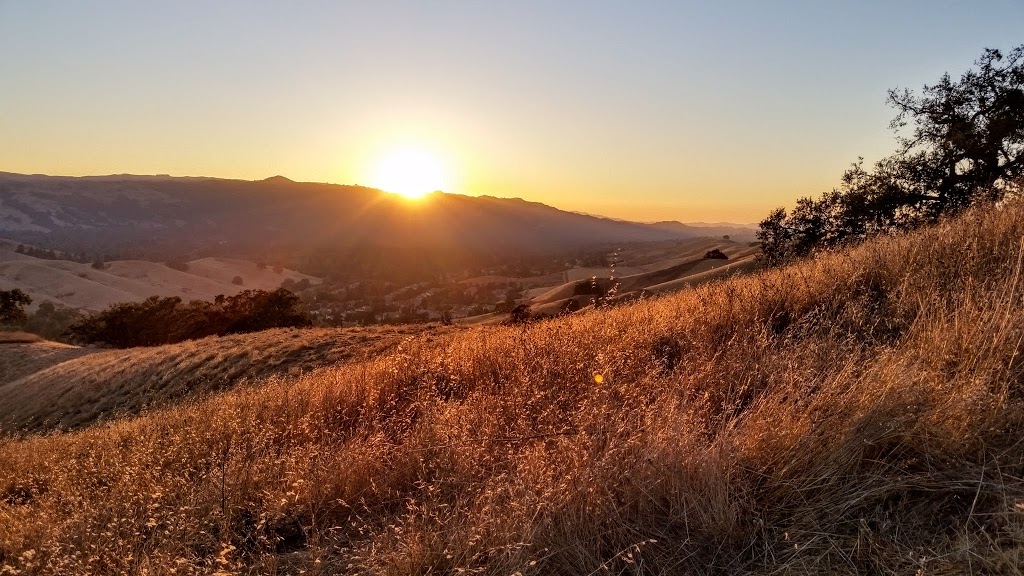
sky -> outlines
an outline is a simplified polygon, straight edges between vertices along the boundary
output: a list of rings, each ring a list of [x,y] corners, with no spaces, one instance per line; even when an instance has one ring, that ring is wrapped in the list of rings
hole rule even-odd
[[[209,176],[255,180],[279,174],[298,181],[375,185],[389,158],[425,155],[444,173],[445,192],[525,198],[569,210],[634,220],[758,222],[772,209],[834,188],[846,167],[861,155],[869,165],[896,149],[885,92],[894,87],[917,89],[948,72],[958,77],[988,47],[1007,49],[1024,42],[1024,0],[702,1],[431,1],[95,1],[0,0],[0,171],[68,175],[128,173]]]

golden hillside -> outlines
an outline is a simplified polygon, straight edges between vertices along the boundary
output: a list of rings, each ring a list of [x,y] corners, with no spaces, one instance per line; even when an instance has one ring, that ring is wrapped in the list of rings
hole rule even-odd
[[[389,353],[292,378],[285,378],[78,431],[0,443],[0,565],[34,574],[209,574],[708,574],[1019,573],[1024,565],[1024,408],[1020,346],[1024,338],[1022,287],[1024,206],[985,209],[910,235],[887,238],[784,268],[705,285],[658,299],[526,325],[412,338]]]
[[[276,329],[255,333],[213,337],[162,346],[116,350],[77,347],[51,342],[0,345],[0,425],[0,433],[43,432],[55,429],[74,429],[113,417],[135,414],[147,407],[161,406],[192,396],[228,389],[246,382],[257,383],[272,377],[292,376],[348,361],[370,358],[390,350],[413,335],[438,328],[425,325],[392,327],[296,329]]]
[[[260,269],[255,262],[226,258],[204,258],[188,262],[188,272],[177,270],[160,263],[136,260],[110,261],[103,270],[94,269],[91,265],[64,260],[49,260],[16,253],[16,242],[0,239],[0,290],[20,289],[33,297],[33,307],[46,301],[67,307],[97,312],[115,303],[141,301],[153,295],[164,297],[180,297],[183,301],[198,300],[212,301],[218,294],[233,295],[245,289],[275,290],[284,280],[320,282],[317,278],[286,269],[276,272],[270,267]],[[232,284],[235,276],[242,277],[243,285]]]

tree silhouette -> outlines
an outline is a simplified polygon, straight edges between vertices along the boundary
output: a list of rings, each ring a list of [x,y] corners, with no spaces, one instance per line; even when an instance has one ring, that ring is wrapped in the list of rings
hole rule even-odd
[[[31,304],[32,300],[29,296],[19,289],[16,288],[11,290],[0,290],[0,326],[22,326],[27,320],[27,316],[23,308]]]
[[[968,205],[979,195],[997,199],[1001,194],[1002,188],[1024,175],[1024,44],[1005,55],[997,49],[987,49],[975,64],[977,68],[968,71],[956,82],[946,73],[935,85],[925,86],[920,96],[907,89],[889,91],[889,103],[899,111],[890,126],[897,131],[909,125],[913,128],[911,135],[900,137],[899,164],[905,175],[918,179],[925,189],[920,192],[930,212],[942,212],[948,207],[958,208]]]
[[[897,132],[898,148],[895,154],[878,162],[870,172],[864,169],[862,158],[843,174],[841,186],[818,199],[801,198],[790,213],[779,207],[761,222],[758,234],[765,262],[772,264],[809,253],[817,248],[837,246],[862,240],[867,236],[912,228],[960,210],[979,200],[997,201],[1009,193],[1019,193],[1024,172],[1024,44],[1005,55],[1000,50],[986,49],[974,67],[955,81],[946,73],[936,85],[925,86],[920,95],[907,90],[890,89],[888,103],[898,111],[890,126]]]

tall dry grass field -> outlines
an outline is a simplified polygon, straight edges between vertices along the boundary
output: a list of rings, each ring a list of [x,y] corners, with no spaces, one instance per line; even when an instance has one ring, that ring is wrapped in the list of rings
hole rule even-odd
[[[274,329],[256,333],[211,337],[160,346],[115,350],[76,347],[50,342],[25,343],[0,347],[0,431],[0,435],[35,433],[82,428],[100,421],[135,415],[146,409],[165,406],[190,396],[204,395],[274,378],[294,376],[324,366],[367,359],[387,352],[409,337],[429,330],[435,333],[457,330],[453,327],[411,325],[351,328]]]
[[[1024,565],[1024,373],[1019,353],[1024,335],[1024,207],[987,208],[912,235],[883,239],[797,265],[699,288],[661,299],[529,325],[409,340],[387,355],[73,432],[0,443],[0,566],[11,573],[82,574],[304,573],[311,574],[623,574],[1018,573]]]

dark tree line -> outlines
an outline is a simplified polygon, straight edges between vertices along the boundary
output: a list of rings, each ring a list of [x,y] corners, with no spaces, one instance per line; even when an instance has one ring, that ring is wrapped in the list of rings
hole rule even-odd
[[[909,229],[959,211],[978,201],[997,201],[1009,194],[1019,194],[1024,173],[1024,44],[1007,53],[987,48],[973,68],[954,81],[947,73],[935,85],[925,86],[920,95],[906,89],[889,91],[888,102],[898,112],[890,127],[899,134],[897,153],[878,162],[869,172],[859,160],[843,176],[841,186],[817,199],[803,197],[790,212],[779,207],[760,223],[758,237],[762,244],[763,258],[771,264],[806,255],[818,248],[838,246],[862,240],[871,235]]]
[[[51,260],[68,260],[82,263],[89,262],[89,257],[84,253],[78,253],[58,252],[51,249],[46,249],[20,244],[15,249],[16,253],[27,255],[35,258]]]
[[[272,292],[257,290],[246,290],[234,296],[218,296],[214,302],[193,301],[186,304],[178,297],[151,297],[141,302],[115,304],[95,315],[85,319],[69,329],[74,341],[89,344],[96,343],[120,348],[161,345],[209,336],[252,332],[278,327],[304,327],[312,324],[308,315],[301,309],[299,298],[288,290],[280,288]]]

